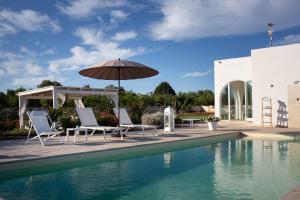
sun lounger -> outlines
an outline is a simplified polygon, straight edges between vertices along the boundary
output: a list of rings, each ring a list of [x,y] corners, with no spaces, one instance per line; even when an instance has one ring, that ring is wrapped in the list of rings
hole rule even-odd
[[[54,139],[54,137],[58,136],[58,141],[61,143],[63,143],[62,138],[61,140],[60,134],[64,131],[60,131],[52,129],[49,123],[49,121],[52,125],[52,122],[47,112],[45,111],[30,111],[32,112],[27,112],[30,122],[30,126],[26,142],[27,143],[31,140],[35,139],[39,139],[43,146],[46,144],[44,142],[51,139]],[[31,138],[30,139],[31,130],[34,129],[37,135],[35,137]]]
[[[127,133],[130,128],[138,128],[142,130],[142,133],[144,137],[144,130],[147,129],[153,129],[155,130],[155,134],[157,137],[157,127],[159,126],[152,125],[134,124],[132,122],[128,114],[126,109],[124,108],[120,108],[120,120],[119,118],[120,123],[120,127],[122,127],[126,128],[125,134],[126,133]],[[114,112],[117,117],[118,117],[118,108],[114,108]]]
[[[118,127],[103,126],[99,126],[92,108],[76,108],[76,111],[78,115],[81,122],[81,126],[80,127],[92,130],[91,136],[97,130],[99,130],[103,132],[104,137],[104,141],[106,141],[106,132],[109,131],[115,132],[116,131],[120,131],[121,135],[121,139],[122,141],[123,137],[122,129]]]

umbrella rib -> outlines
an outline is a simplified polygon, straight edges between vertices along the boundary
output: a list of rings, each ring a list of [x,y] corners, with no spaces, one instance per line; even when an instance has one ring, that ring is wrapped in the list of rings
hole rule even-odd
[[[134,76],[129,69],[130,68],[126,68],[127,71],[131,78],[131,79],[135,77]]]

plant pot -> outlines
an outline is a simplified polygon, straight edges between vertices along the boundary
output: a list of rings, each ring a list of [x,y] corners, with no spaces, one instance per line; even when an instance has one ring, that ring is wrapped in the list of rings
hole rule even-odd
[[[218,122],[207,122],[208,124],[208,129],[211,131],[213,131],[217,129],[217,126]]]

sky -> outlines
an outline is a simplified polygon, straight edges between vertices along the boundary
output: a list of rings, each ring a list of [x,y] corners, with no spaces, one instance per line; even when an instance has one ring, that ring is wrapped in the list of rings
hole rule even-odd
[[[78,72],[82,69],[102,61],[119,58],[138,62],[159,70],[159,75],[146,79],[122,81],[122,85],[125,89],[140,93],[152,92],[158,84],[163,81],[169,82],[176,92],[183,91],[192,91],[205,89],[214,90],[213,61],[216,60],[250,55],[250,50],[269,46],[266,23],[274,22],[274,45],[284,45],[300,42],[300,0],[294,0],[192,0],[76,0],[0,0],[0,91],[5,91],[9,88],[14,89],[22,86],[28,89],[34,88],[43,80],[56,80],[67,86],[79,86],[90,85],[91,87],[102,88],[110,84],[117,84],[116,81],[97,80],[81,76]]]

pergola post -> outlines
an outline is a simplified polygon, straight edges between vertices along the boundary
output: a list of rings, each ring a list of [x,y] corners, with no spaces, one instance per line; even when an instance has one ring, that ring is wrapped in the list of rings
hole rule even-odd
[[[231,101],[230,88],[230,81],[228,84],[228,119],[231,120],[231,102],[230,99]]]
[[[248,114],[248,108],[247,110],[248,104],[248,96],[247,92],[248,94],[247,87],[247,82],[244,82],[244,91],[245,95],[244,93],[245,103],[245,112],[244,110],[245,114],[244,118],[246,121]]]
[[[79,99],[74,99],[74,102],[77,108],[84,108],[85,106],[82,101],[82,98],[77,98]]]
[[[19,96],[19,126],[21,130],[24,126],[24,114],[26,110],[27,104],[27,99],[23,98],[25,97]]]
[[[54,88],[52,93],[53,103],[53,108],[56,109],[58,108],[58,96]]]

